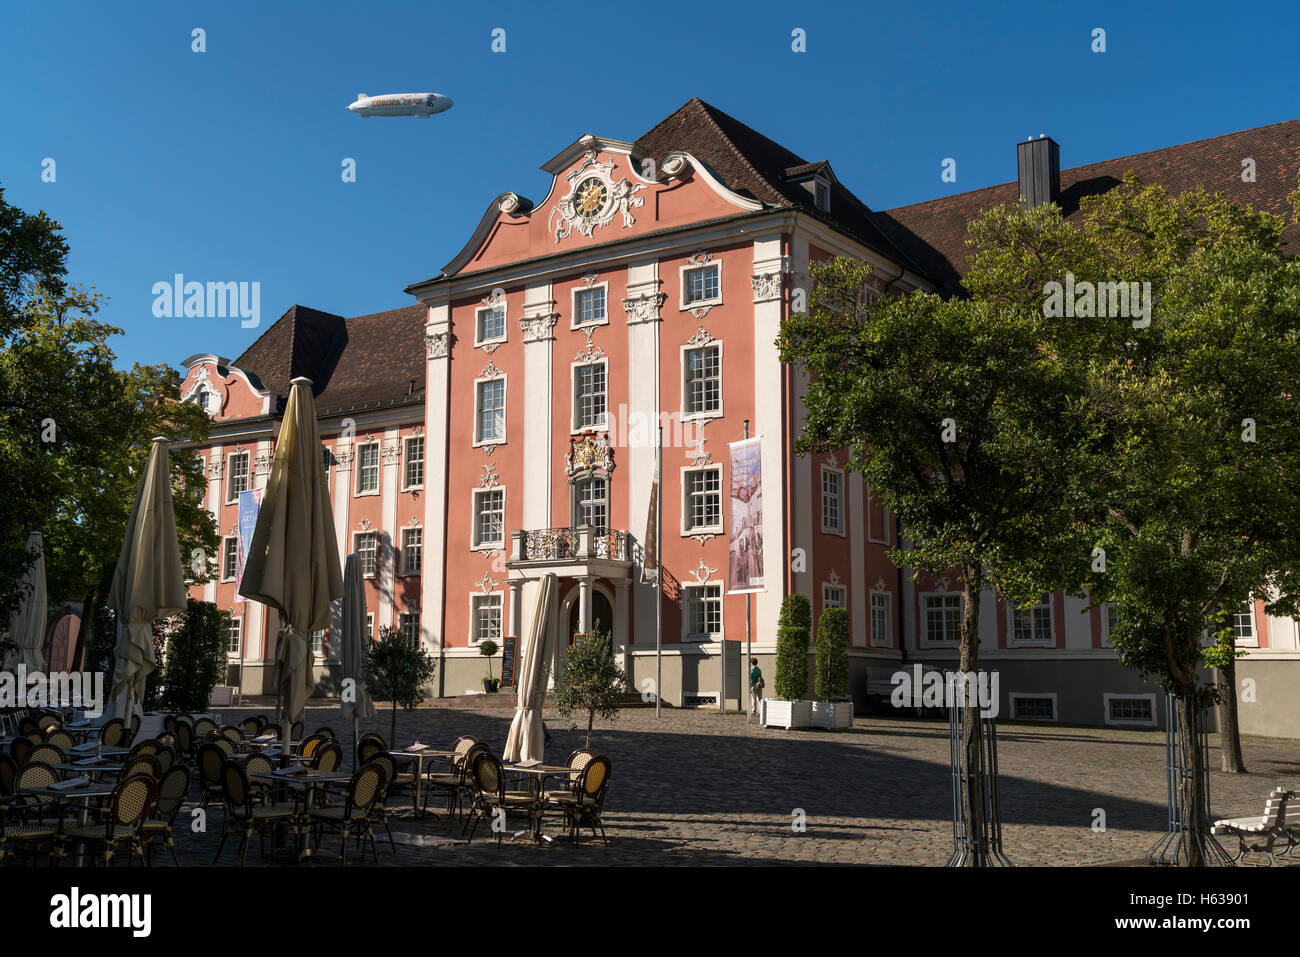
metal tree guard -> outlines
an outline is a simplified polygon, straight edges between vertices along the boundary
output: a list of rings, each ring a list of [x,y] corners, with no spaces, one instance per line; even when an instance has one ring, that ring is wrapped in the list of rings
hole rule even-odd
[[[950,867],[1013,866],[1003,852],[995,719],[988,717],[978,718],[982,726],[982,738],[975,768],[968,767],[964,741],[967,724],[967,711],[963,694],[952,696],[950,710],[950,748],[951,752],[954,850],[946,865]],[[972,779],[983,811],[978,835],[968,836],[966,825],[966,804],[964,796]],[[953,676],[945,674],[949,688],[953,687]],[[964,687],[959,673],[955,681]]]
[[[1154,866],[1176,866],[1190,859],[1190,844],[1196,842],[1204,866],[1233,866],[1231,856],[1224,850],[1211,833],[1208,749],[1208,710],[1197,701],[1195,694],[1180,695],[1170,691],[1166,696],[1166,741],[1168,812],[1167,833],[1146,853],[1147,864]],[[1184,795],[1194,776],[1199,777],[1205,800],[1200,820],[1193,820],[1194,810],[1186,806]],[[1184,735],[1180,715],[1180,699],[1184,703],[1194,727]]]

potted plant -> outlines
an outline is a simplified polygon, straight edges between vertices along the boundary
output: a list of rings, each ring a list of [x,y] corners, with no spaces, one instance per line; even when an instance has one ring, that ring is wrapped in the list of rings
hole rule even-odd
[[[853,703],[848,697],[848,679],[849,669],[848,652],[850,625],[848,611],[839,607],[824,610],[818,624],[814,686],[815,698],[811,707],[812,726],[832,730],[851,728],[853,716]]]
[[[487,659],[488,676],[482,680],[485,693],[490,694],[496,693],[499,689],[500,679],[494,678],[492,674],[491,659],[498,651],[498,645],[493,641],[489,639],[479,642],[479,654]]]
[[[783,599],[778,626],[774,689],[775,697],[763,700],[762,722],[765,727],[810,728],[812,702],[806,698],[807,686],[807,658],[811,624],[811,612],[809,600],[805,595],[788,595]]]

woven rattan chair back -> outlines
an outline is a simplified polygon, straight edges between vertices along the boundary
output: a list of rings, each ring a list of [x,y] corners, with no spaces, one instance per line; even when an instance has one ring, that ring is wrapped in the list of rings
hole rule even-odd
[[[214,746],[220,750],[227,756],[233,755],[236,750],[236,744],[224,736],[217,736],[215,737],[210,737],[204,746],[210,745]]]
[[[35,746],[27,757],[27,763],[42,763],[52,765],[58,765],[65,762],[65,756],[62,750],[50,744],[44,743]]]
[[[42,763],[28,763],[20,769],[15,782],[15,790],[19,792],[30,789],[48,787],[55,783],[59,780],[58,772],[50,765]]]
[[[21,766],[25,764],[34,746],[31,741],[24,737],[15,738],[11,743],[10,748],[10,756],[17,765]]]
[[[271,759],[262,754],[255,754],[250,756],[244,763],[244,769],[248,775],[269,773],[275,770],[275,766]]]
[[[252,716],[242,720],[239,725],[243,735],[250,738],[256,736],[265,720],[258,716]]]
[[[221,781],[221,770],[226,761],[227,756],[216,744],[207,744],[200,748],[197,757],[197,764],[201,780],[204,785],[219,785]]]
[[[370,738],[359,742],[357,746],[357,758],[358,764],[364,765],[370,761],[374,757],[385,754],[387,749],[381,739]]]
[[[114,790],[110,819],[113,826],[135,828],[152,812],[157,793],[157,784],[155,779],[145,774],[129,775],[121,781]]]
[[[277,723],[267,723],[260,729],[259,736],[273,735],[277,739],[283,738],[283,730],[281,725]]]
[[[221,772],[221,784],[226,803],[231,808],[251,810],[250,789],[246,769],[237,762],[229,760],[223,764]]]
[[[35,719],[28,715],[20,719],[19,724],[19,733],[24,736],[35,730],[39,730],[39,726]]]
[[[593,751],[584,748],[574,750],[569,756],[566,763],[567,767],[574,769],[575,772],[581,772],[590,762],[595,755]],[[579,774],[576,773],[569,778],[574,781],[578,780]]]
[[[477,743],[477,739],[469,735],[461,735],[455,742],[452,749],[454,756],[453,760],[458,763],[463,763],[465,756],[472,747]]]
[[[218,729],[216,722],[209,718],[204,717],[197,720],[194,725],[194,733],[196,737],[202,737],[206,735],[210,732]]]
[[[312,758],[317,748],[328,739],[323,736],[314,733],[302,739],[297,752],[303,757],[308,759]]]
[[[243,735],[240,728],[234,725],[225,725],[219,729],[221,736],[234,744],[240,743],[243,739]]]
[[[177,726],[177,718],[173,715],[165,715],[163,721],[163,729],[174,733]]]
[[[589,762],[584,770],[580,785],[580,790],[584,797],[599,802],[608,784],[611,770],[611,763],[607,757],[601,756],[595,756]]]
[[[164,747],[154,755],[158,762],[161,775],[165,775],[177,761],[177,755],[173,748]]]
[[[362,734],[358,740],[358,744],[367,741],[377,741],[383,750],[388,750],[386,741],[381,734],[372,731]]]
[[[160,817],[169,820],[173,819],[180,807],[185,801],[188,794],[190,779],[190,770],[187,765],[178,764],[173,766],[164,773],[158,788],[156,810]]]
[[[37,718],[37,724],[40,730],[47,733],[62,726],[62,720],[58,715],[46,712]]]
[[[74,746],[74,740],[70,734],[63,730],[59,729],[51,732],[47,735],[45,743],[56,747],[65,752]]]
[[[34,730],[29,732],[25,735],[26,739],[34,745],[36,745],[44,742],[45,734],[42,730]]]
[[[299,740],[304,736],[305,728],[304,722],[301,720],[297,720],[291,723],[290,734],[294,740]]]
[[[100,744],[106,747],[116,747],[120,745],[124,735],[125,726],[122,718],[112,718],[102,728],[100,734]]]
[[[477,789],[483,794],[502,795],[504,788],[501,762],[486,749],[474,756],[472,767],[472,778]]]
[[[396,778],[397,772],[396,760],[385,752],[377,752],[364,764],[377,765],[383,769],[385,777],[385,786],[390,783]]]
[[[328,741],[321,744],[314,753],[311,766],[316,770],[327,772],[336,772],[342,764],[343,754],[342,747],[336,742]]]
[[[161,778],[161,766],[156,755],[146,754],[139,754],[123,763],[119,780],[124,781],[129,777],[143,774],[150,776],[155,782]]]
[[[178,720],[177,726],[175,731],[177,744],[177,748],[183,753],[190,753],[194,747],[194,735],[193,728],[188,724]]]
[[[7,797],[12,796],[15,792],[15,781],[19,770],[18,765],[10,755],[0,755],[0,796]]]
[[[155,755],[163,749],[164,745],[157,739],[145,739],[135,744],[130,750],[129,757],[134,757],[140,754],[151,754]]]
[[[368,813],[385,789],[388,779],[387,771],[382,764],[371,762],[355,772],[349,784],[347,800],[349,805]]]

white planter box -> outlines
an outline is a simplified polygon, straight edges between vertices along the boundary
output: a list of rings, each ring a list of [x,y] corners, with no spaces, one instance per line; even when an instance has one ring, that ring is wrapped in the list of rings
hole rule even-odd
[[[827,702],[813,701],[811,705],[811,726],[829,730],[837,730],[851,728],[853,719],[853,701]]]
[[[763,699],[762,722],[765,727],[779,727],[789,729],[811,728],[813,702],[806,700],[791,701],[776,699]]]

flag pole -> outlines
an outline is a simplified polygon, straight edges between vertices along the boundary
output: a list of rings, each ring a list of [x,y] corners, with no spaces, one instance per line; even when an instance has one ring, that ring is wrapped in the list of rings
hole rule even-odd
[[[754,690],[748,678],[752,652],[751,617],[751,594],[747,591],[745,596],[746,608],[746,646],[745,661],[742,671],[747,678],[743,683],[746,689],[745,699],[746,719],[747,724],[750,723],[750,717],[753,710],[753,694]],[[749,419],[744,419],[744,440],[749,439]],[[751,525],[750,540],[753,541],[753,530]],[[748,588],[749,583],[745,583]]]
[[[656,669],[655,692],[656,717],[661,718],[662,662],[661,654],[662,648],[662,606],[663,586],[662,535],[662,487],[663,483],[662,464],[662,446],[663,428],[661,424],[658,429],[657,458],[656,472],[658,479],[656,486],[656,622]]]

